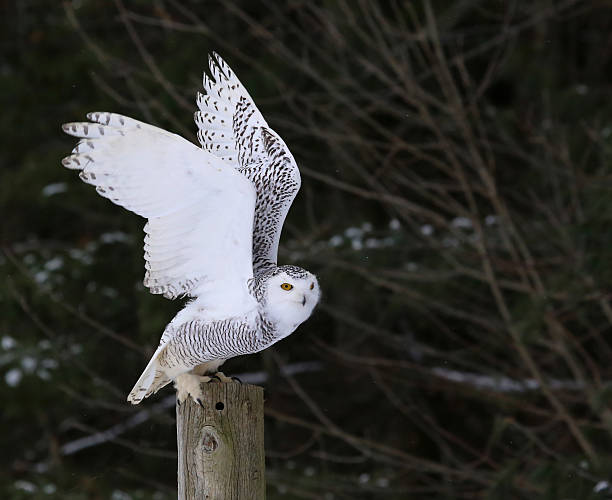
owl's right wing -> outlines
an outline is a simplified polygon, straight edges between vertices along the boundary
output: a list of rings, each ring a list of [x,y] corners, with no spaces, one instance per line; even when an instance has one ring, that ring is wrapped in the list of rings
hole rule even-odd
[[[209,57],[209,68],[212,78],[204,74],[203,84],[207,94],[198,94],[197,101],[199,111],[195,113],[195,121],[198,127],[198,137],[203,148],[221,159],[228,169],[234,168],[239,170],[256,185],[256,202],[253,241],[253,271],[256,276],[277,264],[277,253],[283,223],[301,184],[299,169],[289,149],[279,135],[269,127],[245,88],[224,60],[213,52]]]
[[[68,168],[80,170],[80,179],[95,186],[98,193],[115,203],[148,219],[145,229],[145,284],[151,292],[171,299],[186,295],[197,297],[205,307],[229,313],[242,313],[253,305],[246,282],[252,277],[252,232],[255,203],[255,190],[251,182],[236,170],[224,168],[219,159],[177,135],[121,115],[109,113],[88,113],[91,122],[63,124],[64,132],[82,139],[70,155],[61,162]]]

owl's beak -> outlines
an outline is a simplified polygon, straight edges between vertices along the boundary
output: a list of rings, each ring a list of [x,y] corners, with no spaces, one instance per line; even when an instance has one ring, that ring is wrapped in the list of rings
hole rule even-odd
[[[306,297],[307,296],[303,295],[302,305],[305,306],[306,302]]]

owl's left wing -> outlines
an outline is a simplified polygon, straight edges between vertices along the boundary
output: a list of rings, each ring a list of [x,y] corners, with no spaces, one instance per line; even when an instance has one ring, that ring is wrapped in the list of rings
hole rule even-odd
[[[198,127],[198,137],[203,149],[220,158],[228,168],[236,168],[254,183],[256,191],[256,203],[253,232],[253,271],[255,276],[277,264],[277,253],[283,223],[301,184],[299,169],[286,144],[268,125],[244,87],[226,63],[216,53],[209,55],[209,67],[212,78],[204,74],[203,83],[207,95],[198,93],[197,100],[199,111],[195,113],[195,121]]]
[[[255,191],[251,182],[237,171],[224,168],[219,159],[177,135],[127,117],[111,113],[91,113],[87,116],[92,122],[70,123],[63,125],[64,132],[82,139],[70,155],[62,160],[64,167],[80,170],[80,179],[95,186],[98,193],[125,208],[148,219],[145,229],[145,284],[152,292],[171,298],[187,295],[197,298],[205,307],[229,314],[240,314],[253,306],[247,283],[252,276],[251,238],[255,203]]]

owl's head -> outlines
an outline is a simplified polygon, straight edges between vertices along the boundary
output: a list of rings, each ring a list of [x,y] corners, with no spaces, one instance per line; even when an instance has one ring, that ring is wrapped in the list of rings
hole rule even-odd
[[[270,319],[276,323],[281,330],[287,335],[293,331],[310,316],[320,297],[320,290],[316,276],[301,268],[294,266],[279,266],[266,281],[266,288],[264,297],[266,312]]]

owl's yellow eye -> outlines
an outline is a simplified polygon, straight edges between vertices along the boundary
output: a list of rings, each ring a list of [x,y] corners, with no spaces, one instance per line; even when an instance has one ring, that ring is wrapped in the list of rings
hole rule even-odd
[[[288,283],[282,283],[281,286],[282,289],[288,291],[292,289],[293,287],[294,286]]]
[[[314,288],[314,283],[311,283],[310,288],[310,290],[313,290]]]

